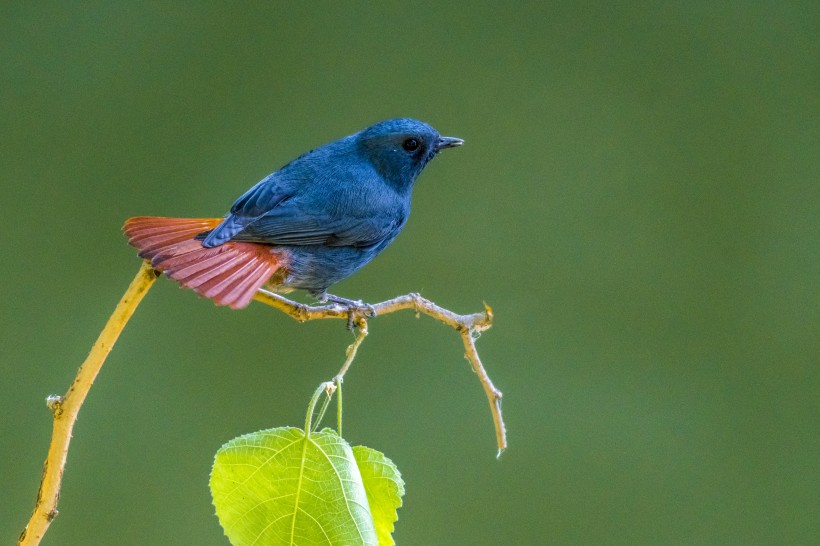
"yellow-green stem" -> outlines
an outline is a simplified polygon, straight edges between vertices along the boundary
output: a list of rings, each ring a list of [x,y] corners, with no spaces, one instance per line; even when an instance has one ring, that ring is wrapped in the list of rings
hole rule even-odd
[[[158,275],[148,262],[143,262],[136,276],[122,297],[79,370],[71,386],[63,397],[54,396],[48,397],[48,406],[53,412],[53,431],[34,510],[30,520],[18,539],[18,544],[22,546],[30,546],[39,544],[52,521],[58,514],[57,507],[61,483],[74,424],[80,409],[93,383],[111,350],[128,321]]]

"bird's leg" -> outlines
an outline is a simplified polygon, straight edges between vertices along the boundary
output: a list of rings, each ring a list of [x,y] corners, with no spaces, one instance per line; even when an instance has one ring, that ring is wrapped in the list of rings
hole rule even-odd
[[[373,305],[365,303],[361,300],[353,300],[338,296],[333,295],[326,292],[322,292],[314,295],[320,303],[329,303],[339,305],[347,308],[348,312],[348,319],[347,328],[352,332],[356,316],[361,315],[365,317],[376,317],[376,311]]]

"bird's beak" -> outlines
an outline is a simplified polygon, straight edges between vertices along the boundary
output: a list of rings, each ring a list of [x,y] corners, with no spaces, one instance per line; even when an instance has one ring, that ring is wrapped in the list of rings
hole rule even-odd
[[[464,141],[461,139],[453,137],[440,137],[436,145],[436,152],[440,151],[447,148],[451,148],[460,146],[464,144]]]

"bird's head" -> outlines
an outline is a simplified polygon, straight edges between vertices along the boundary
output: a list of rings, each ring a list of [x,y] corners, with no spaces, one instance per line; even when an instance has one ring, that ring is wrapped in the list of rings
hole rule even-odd
[[[410,118],[398,118],[377,123],[365,129],[356,135],[362,153],[391,184],[401,190],[409,190],[416,178],[428,162],[441,150],[462,145],[464,140],[452,137],[442,137],[437,131],[427,124]]]

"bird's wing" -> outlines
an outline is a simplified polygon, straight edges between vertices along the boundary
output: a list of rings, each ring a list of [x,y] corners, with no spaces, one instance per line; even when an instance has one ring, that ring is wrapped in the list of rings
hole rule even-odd
[[[214,247],[234,239],[236,235],[261,216],[278,206],[293,195],[300,181],[281,177],[278,172],[270,175],[259,182],[238,198],[232,206],[229,213],[222,222],[205,237],[203,245],[207,247]]]
[[[234,203],[229,214],[219,226],[206,235],[202,245],[209,247],[217,246],[228,241],[256,242],[271,245],[317,245],[366,247],[378,244],[394,235],[404,225],[410,202],[394,192],[376,185],[370,191],[363,191],[359,180],[371,176],[371,172],[355,173],[350,169],[319,171],[310,163],[292,163],[254,185]]]
[[[379,243],[391,236],[404,225],[404,216],[398,216],[394,213],[372,214],[365,217],[350,215],[342,217],[335,217],[327,213],[319,214],[302,210],[297,201],[283,203],[268,213],[253,220],[233,237],[233,241],[257,242],[275,245],[318,245],[368,247]]]
[[[303,180],[281,175],[281,170],[268,176],[252,187],[235,201],[230,210],[231,214],[247,218],[255,218],[265,214],[285,200],[294,195]]]

